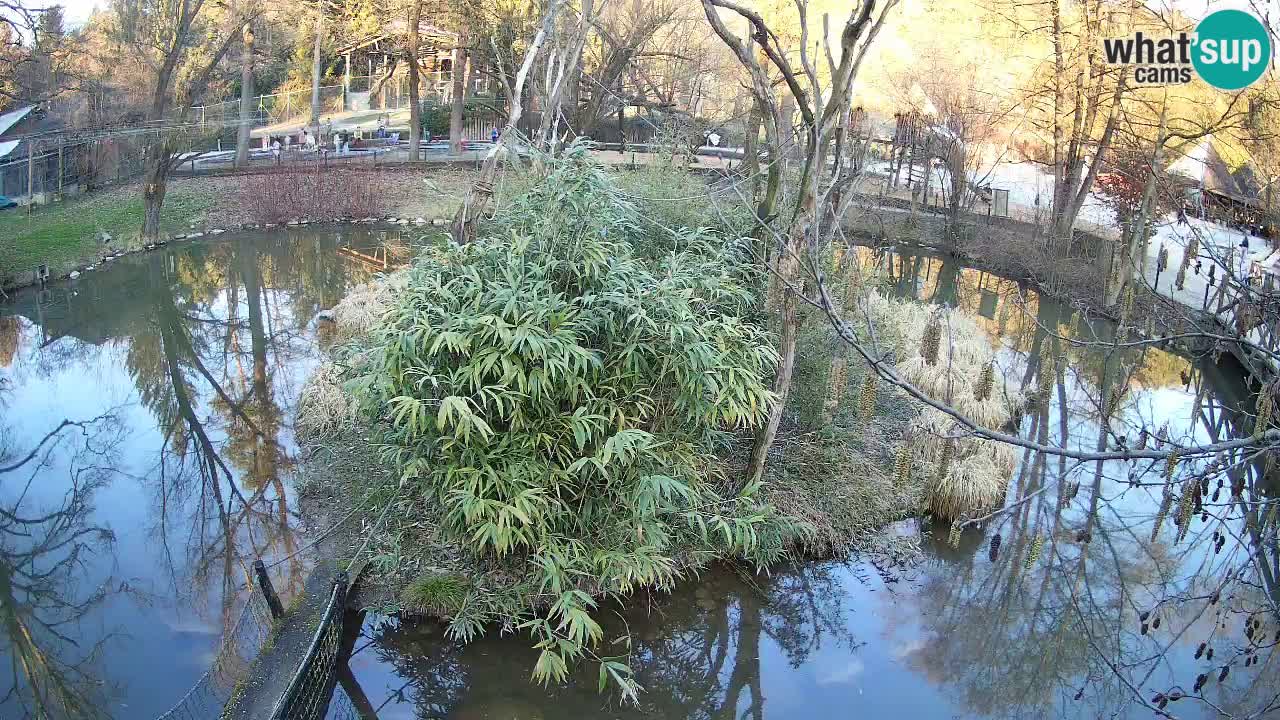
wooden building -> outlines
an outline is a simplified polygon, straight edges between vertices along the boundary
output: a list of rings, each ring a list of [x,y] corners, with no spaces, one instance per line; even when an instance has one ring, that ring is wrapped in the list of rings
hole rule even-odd
[[[1191,215],[1254,233],[1265,233],[1262,203],[1233,177],[1228,166],[1211,138],[1207,138],[1169,166],[1169,173],[1175,180],[1181,178],[1186,189],[1183,194],[1184,210]]]
[[[408,65],[404,62],[408,21],[398,20],[388,23],[379,33],[336,49],[342,59],[343,106],[346,111],[399,109],[408,106]],[[424,23],[419,27],[419,63],[420,97],[423,102],[433,101],[444,103],[451,101],[453,86],[453,53],[459,39],[456,33]],[[488,76],[468,70],[468,95],[489,93]]]

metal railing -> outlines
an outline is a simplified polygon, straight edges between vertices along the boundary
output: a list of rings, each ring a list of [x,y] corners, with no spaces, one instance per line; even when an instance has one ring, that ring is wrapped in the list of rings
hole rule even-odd
[[[345,608],[350,580],[345,572],[338,572],[335,578],[329,599],[306,654],[272,713],[271,720],[322,720],[326,717],[336,681],[339,662],[345,661],[342,657],[342,641],[344,630]]]

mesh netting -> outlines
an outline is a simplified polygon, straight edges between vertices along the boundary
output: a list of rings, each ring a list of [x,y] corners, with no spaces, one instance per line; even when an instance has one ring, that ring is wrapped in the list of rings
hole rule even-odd
[[[204,720],[221,717],[224,707],[233,696],[238,684],[247,677],[249,668],[272,630],[272,618],[263,596],[257,592],[250,592],[234,625],[223,637],[215,658],[209,669],[196,683],[170,710],[159,716],[158,720]]]
[[[323,720],[328,712],[335,684],[338,665],[342,659],[345,607],[348,585],[345,573],[339,573],[334,583],[329,600],[311,644],[296,673],[272,714],[272,720]]]

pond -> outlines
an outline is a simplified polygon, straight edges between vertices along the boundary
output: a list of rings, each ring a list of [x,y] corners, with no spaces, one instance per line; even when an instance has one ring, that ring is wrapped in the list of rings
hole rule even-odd
[[[631,647],[610,644],[610,654],[630,654],[645,691],[634,708],[598,692],[594,668],[584,666],[563,686],[544,688],[528,681],[534,658],[524,638],[492,633],[465,647],[445,637],[441,625],[366,615],[350,661],[340,671],[331,718],[779,718],[906,713],[905,717],[1152,717],[1140,703],[1179,685],[1188,694],[1200,673],[1213,674],[1201,700],[1176,700],[1166,708],[1177,717],[1248,715],[1274,706],[1280,685],[1274,681],[1275,526],[1245,525],[1244,503],[1205,494],[1206,521],[1195,520],[1181,541],[1171,519],[1156,527],[1163,467],[1109,462],[1101,471],[1027,453],[1009,490],[1014,508],[949,543],[946,530],[909,520],[885,532],[920,540],[920,561],[897,567],[871,557],[793,563],[762,576],[732,567],[713,567],[669,594],[647,594],[602,613],[610,641],[630,631]],[[171,708],[204,674],[235,617],[253,559],[269,561],[277,590],[295,593],[308,574],[306,516],[294,491],[293,411],[302,381],[322,357],[314,314],[410,250],[396,232],[314,227],[171,246],[159,252],[120,259],[74,282],[22,293],[0,308],[0,414],[0,669],[19,686],[1,691],[0,717],[39,717],[37,697],[54,717],[153,718]],[[1035,387],[1045,354],[1064,355],[1049,406],[1020,416],[1019,434],[1092,448],[1138,426],[1165,426],[1172,442],[1205,442],[1248,434],[1253,401],[1234,368],[1157,349],[1110,354],[1098,347],[1066,347],[1044,329],[1105,341],[1113,331],[1013,282],[936,257],[857,249],[855,262],[883,270],[891,293],[965,307],[1000,346],[999,369],[1015,383]],[[1266,476],[1262,462],[1225,456],[1245,499],[1260,497]],[[1115,436],[1100,435],[1100,397],[1122,402]]]
[[[742,568],[714,567],[668,594],[647,594],[602,611],[607,654],[629,655],[644,691],[634,708],[598,692],[596,669],[586,662],[564,686],[544,688],[527,680],[536,657],[524,637],[493,634],[465,646],[446,638],[440,624],[367,616],[339,690],[361,718],[627,718],[998,717],[1152,717],[1140,701],[1191,690],[1201,672],[1214,678],[1203,690],[1206,701],[1175,699],[1166,708],[1175,717],[1245,716],[1278,706],[1274,664],[1275,540],[1254,564],[1239,511],[1224,497],[1203,502],[1223,519],[1195,520],[1180,542],[1172,518],[1155,530],[1164,466],[1110,463],[1100,472],[1026,454],[1009,491],[1015,509],[961,535],[953,547],[946,529],[908,520],[885,532],[920,539],[922,559],[906,567],[889,566],[873,558],[794,563],[760,576]],[[1111,323],[1072,319],[1073,311],[1016,283],[936,256],[857,249],[857,263],[879,267],[894,295],[964,307],[1000,348],[999,369],[1014,384],[1037,385],[1042,353],[1065,354],[1048,408],[1021,417],[1019,434],[1092,449],[1099,442],[1099,400],[1121,383],[1128,388],[1113,426],[1136,441],[1136,426],[1166,427],[1170,441],[1203,443],[1247,434],[1252,401],[1237,368],[1154,349],[1110,355],[1099,348],[1066,348],[1046,331],[1106,342],[1114,331]],[[1248,498],[1261,494],[1259,468],[1243,462],[1236,472]],[[1250,643],[1245,625],[1256,618],[1264,627],[1248,633],[1261,642]],[[1231,538],[1216,553],[1218,531]],[[800,366],[796,377],[821,377]]]
[[[119,258],[73,281],[18,293],[0,308],[0,639],[0,717],[155,718],[173,706],[209,668],[223,636],[239,615],[241,594],[254,559],[286,560],[272,568],[276,586],[284,596],[297,591],[306,576],[305,525],[297,509],[292,477],[298,453],[291,427],[299,387],[320,359],[314,316],[408,250],[398,231],[292,228],[254,237],[228,235],[218,242],[178,243],[153,253]]]

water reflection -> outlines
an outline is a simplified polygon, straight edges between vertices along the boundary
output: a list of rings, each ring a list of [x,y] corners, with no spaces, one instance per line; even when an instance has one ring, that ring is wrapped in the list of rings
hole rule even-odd
[[[205,672],[224,632],[238,616],[239,600],[254,559],[290,559],[274,569],[276,588],[286,595],[301,588],[307,572],[291,480],[298,455],[291,424],[299,387],[319,359],[313,316],[338,301],[350,286],[388,268],[407,253],[408,242],[393,232],[307,229],[180,246],[119,261],[76,282],[19,294],[0,310],[0,453],[22,457],[62,420],[109,417],[113,440],[110,455],[87,433],[81,441],[96,452],[90,463],[82,451],[38,452],[24,468],[0,476],[0,607],[17,681],[0,700],[0,716],[152,718],[169,708]],[[57,434],[82,438],[74,425]]]
[[[67,421],[52,427],[33,447],[0,451],[0,647],[3,651],[0,676],[7,685],[0,695],[0,706],[18,708],[29,717],[104,718],[102,699],[111,691],[100,682],[99,668],[102,652],[111,634],[80,635],[81,624],[113,595],[128,590],[109,577],[95,586],[82,582],[81,569],[96,556],[110,558],[115,540],[112,531],[92,519],[94,495],[110,478],[110,466],[119,443],[121,429],[115,415],[106,415],[86,421]],[[46,473],[54,466],[65,467],[64,494],[54,502],[43,502],[30,492],[33,483],[48,480]],[[11,438],[13,429],[0,426],[0,433]]]
[[[635,709],[598,694],[594,667],[581,668],[569,683],[545,690],[526,681],[535,659],[525,638],[491,636],[464,648],[446,640],[433,622],[399,625],[387,619],[371,620],[350,664],[359,693],[380,718],[548,717],[799,718],[834,716],[1148,718],[1161,709],[1176,717],[1258,717],[1280,710],[1280,687],[1275,684],[1277,527],[1266,460],[1234,452],[1183,461],[1168,483],[1163,462],[1084,462],[1022,450],[1007,496],[1010,509],[961,534],[953,548],[946,531],[910,523],[895,531],[922,537],[926,560],[897,578],[866,562],[801,564],[758,578],[717,569],[692,580],[668,597],[641,597],[615,610],[608,638],[630,634],[632,661],[645,691]],[[974,314],[997,349],[996,367],[1029,397],[1011,429],[1044,444],[1092,450],[1151,444],[1203,444],[1251,434],[1253,398],[1228,360],[1123,344],[1124,330],[1038,294],[1024,284],[965,267],[954,259],[860,248],[837,260],[839,271],[875,267],[895,295],[958,306]],[[848,355],[833,342],[830,356],[801,359],[821,367],[805,376],[832,385]],[[1189,488],[1196,499],[1184,517],[1175,509],[1159,512],[1166,496]],[[1196,484],[1213,465],[1228,470],[1202,488]],[[807,424],[830,421],[816,401]],[[609,644],[606,654],[625,654],[627,647]]]
[[[921,595],[930,617],[949,619],[934,629],[937,643],[922,650],[921,662],[931,680],[961,688],[970,712],[990,716],[1035,715],[1039,708],[1058,707],[1070,717],[1126,716],[1165,708],[1180,695],[1204,695],[1168,708],[1180,716],[1264,713],[1276,708],[1273,684],[1258,666],[1271,661],[1276,641],[1258,642],[1263,631],[1240,633],[1250,618],[1276,632],[1275,541],[1249,529],[1251,518],[1271,504],[1266,463],[1239,450],[1181,462],[1171,480],[1163,461],[1082,463],[1026,451],[1009,493],[1013,510],[988,523],[981,538],[992,554],[989,568],[937,574]],[[1237,367],[1219,364],[1212,355],[1182,356],[1154,347],[1124,345],[1133,333],[1087,317],[1020,284],[961,266],[955,259],[862,250],[862,260],[887,270],[898,293],[961,307],[985,319],[980,324],[1001,351],[1001,366],[1033,397],[1017,431],[1042,443],[1092,450],[1156,444],[1186,447],[1250,435],[1253,402]],[[1195,500],[1181,511],[1168,508],[1171,490]],[[1275,536],[1275,518],[1252,525]]]
[[[638,707],[621,706],[598,692],[594,668],[580,667],[570,685],[545,689],[525,681],[536,655],[517,639],[489,636],[464,646],[445,639],[435,623],[400,625],[388,618],[374,618],[365,625],[362,641],[350,664],[360,691],[381,718],[588,717],[751,718],[764,718],[771,703],[786,707],[796,699],[772,698],[768,673],[779,667],[799,668],[822,664],[821,681],[828,686],[846,682],[859,672],[862,643],[847,616],[849,568],[839,564],[811,564],[781,568],[771,575],[752,576],[721,567],[707,572],[698,584],[683,586],[670,595],[645,595],[604,614],[605,636],[615,644],[612,652],[630,656],[643,692]],[[815,660],[842,657],[839,667]]]

